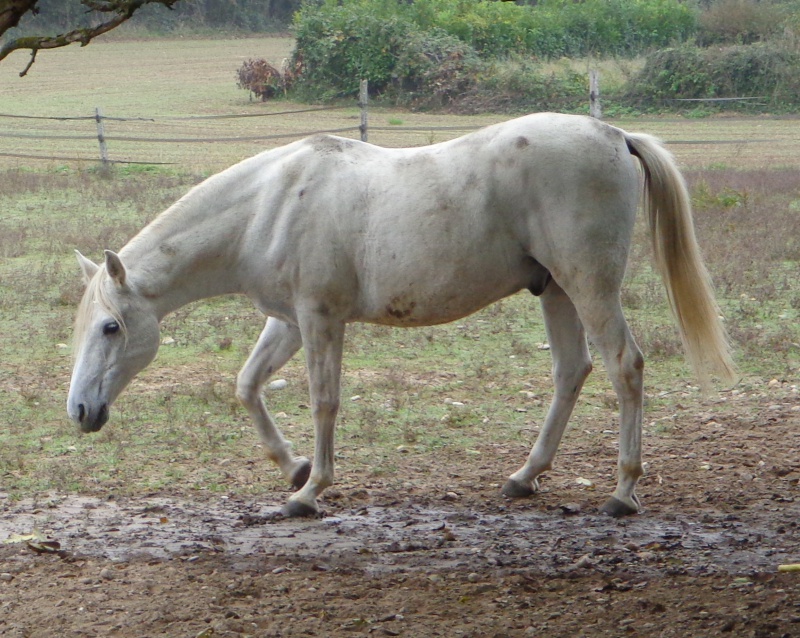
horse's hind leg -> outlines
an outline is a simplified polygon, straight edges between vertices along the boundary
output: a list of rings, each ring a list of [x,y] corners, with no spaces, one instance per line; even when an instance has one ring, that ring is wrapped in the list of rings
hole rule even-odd
[[[530,495],[538,489],[537,477],[551,467],[567,423],[585,380],[592,368],[584,330],[573,303],[555,281],[551,281],[540,298],[553,362],[553,374],[555,386],[555,393],[544,424],[524,466],[510,477],[502,489],[504,495],[511,497],[521,497]]]
[[[640,510],[640,502],[635,493],[636,484],[643,471],[641,456],[641,440],[643,409],[643,377],[644,359],[631,334],[622,312],[618,294],[609,294],[601,298],[585,299],[575,302],[592,341],[600,352],[619,401],[620,415],[620,431],[618,469],[618,483],[612,497],[602,506],[601,511],[614,516],[633,514]]]
[[[261,395],[262,388],[267,379],[280,368],[300,349],[302,343],[299,328],[274,318],[269,318],[255,346],[238,376],[236,393],[238,398],[248,411],[267,450],[267,454],[280,468],[284,476],[296,488],[302,487],[308,479],[311,465],[306,457],[294,457],[291,452],[292,447],[275,425],[267,410]]]

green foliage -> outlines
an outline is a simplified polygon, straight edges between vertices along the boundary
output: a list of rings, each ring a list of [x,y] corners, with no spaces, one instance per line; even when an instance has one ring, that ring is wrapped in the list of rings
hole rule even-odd
[[[698,26],[698,42],[705,46],[716,44],[749,44],[766,40],[782,30],[790,8],[777,3],[748,0],[718,0],[700,15]]]
[[[412,103],[427,92],[434,104],[448,104],[454,94],[469,92],[477,86],[482,72],[498,60],[516,55],[541,59],[592,54],[628,55],[688,37],[696,26],[696,13],[676,0],[587,0],[578,4],[565,0],[544,0],[534,7],[484,0],[417,0],[411,4],[391,0],[328,0],[306,3],[294,18],[297,42],[293,59],[300,70],[296,87],[301,96],[323,99],[356,92],[359,80],[367,77],[373,92],[408,91],[405,100]]]
[[[296,48],[294,54],[295,67],[299,69],[296,88],[300,94],[325,99],[357,92],[360,79],[369,78],[372,91],[382,91],[390,84],[393,72],[402,47],[414,30],[412,24],[404,17],[380,10],[389,6],[388,2],[367,2],[359,0],[339,7],[335,2],[329,1],[320,6],[308,4],[299,12],[296,21]]]
[[[797,73],[800,63],[800,52],[779,42],[720,48],[702,49],[691,46],[685,46],[658,51],[648,56],[646,63],[640,74],[631,80],[627,93],[628,97],[646,105],[656,105],[667,99],[684,99],[746,97],[759,97],[773,105],[797,104],[800,100],[800,78]]]
[[[421,29],[440,28],[471,45],[482,55],[501,56],[511,53],[521,53],[546,58],[595,54],[631,55],[652,47],[665,46],[676,40],[683,40],[692,34],[696,27],[697,14],[694,10],[676,0],[587,0],[577,3],[570,0],[542,0],[534,6],[521,6],[513,3],[482,0],[415,0],[411,10],[413,20]]]
[[[439,30],[435,29],[430,31],[413,33],[404,44],[401,50],[394,69],[393,82],[395,91],[398,92],[398,101],[417,106],[445,106],[461,96],[474,90],[477,76],[481,68],[481,62],[473,49],[458,39]]]
[[[560,68],[544,70],[541,64],[519,56],[515,56],[504,60],[498,60],[486,65],[478,81],[473,94],[466,96],[460,103],[461,110],[468,112],[496,111],[501,112],[562,111],[585,110],[589,89],[587,73],[579,73],[567,66]]]

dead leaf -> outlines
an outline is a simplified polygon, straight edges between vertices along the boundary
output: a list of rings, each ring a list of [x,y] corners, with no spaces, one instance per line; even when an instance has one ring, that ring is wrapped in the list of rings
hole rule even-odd
[[[38,540],[34,541],[27,541],[27,546],[33,551],[37,553],[58,553],[61,548],[60,542],[53,540]]]
[[[22,535],[18,534],[13,534],[3,541],[4,544],[26,543],[30,541],[42,541],[47,540],[47,537],[40,531],[34,528],[31,533]]]

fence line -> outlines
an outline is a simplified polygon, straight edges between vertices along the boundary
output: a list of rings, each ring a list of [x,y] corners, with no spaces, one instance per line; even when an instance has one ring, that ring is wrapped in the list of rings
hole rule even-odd
[[[109,156],[109,144],[119,143],[142,144],[225,144],[258,142],[305,137],[322,133],[338,134],[362,131],[362,137],[366,130],[366,103],[362,108],[362,126],[345,126],[321,127],[311,130],[257,134],[202,136],[155,136],[115,133],[112,127],[106,127],[105,123],[145,123],[174,122],[188,124],[192,122],[234,120],[244,118],[285,117],[297,114],[309,114],[339,110],[352,109],[352,106],[329,106],[287,110],[265,113],[234,113],[211,115],[136,117],[119,117],[104,115],[98,108],[92,116],[41,116],[6,113],[0,113],[0,119],[62,123],[68,124],[94,121],[96,125],[96,136],[79,133],[60,133],[51,128],[34,127],[26,131],[15,130],[0,132],[0,138],[21,140],[25,142],[41,141],[64,142],[84,142],[95,139],[99,149],[99,158],[104,167],[112,164],[172,164],[176,162],[152,161],[139,161],[132,159],[116,159]],[[17,144],[17,148],[0,153],[0,157],[52,161],[97,161],[97,157],[81,157],[69,152],[44,154],[28,153]],[[253,133],[249,126],[246,133]]]
[[[226,119],[255,118],[287,115],[312,112],[340,110],[351,107],[335,106],[317,107],[305,109],[296,109],[277,112],[263,113],[229,114],[186,116],[125,117],[114,117],[104,116],[104,119],[111,121],[145,121],[149,122],[166,121],[180,121],[203,120]],[[74,120],[94,120],[96,116],[37,116],[0,113],[0,118],[65,121]]]
[[[97,128],[97,136],[74,133],[53,133],[49,131],[17,132],[12,131],[0,132],[0,138],[24,140],[75,141],[84,142],[95,139],[100,151],[99,158],[103,165],[116,164],[167,165],[177,163],[168,161],[145,161],[131,158],[115,159],[109,156],[109,150],[120,153],[119,149],[108,149],[107,143],[142,144],[228,144],[258,142],[305,137],[321,133],[360,133],[361,139],[366,140],[369,132],[415,132],[431,134],[435,132],[468,132],[481,127],[476,125],[410,126],[368,126],[368,95],[366,82],[361,88],[358,104],[286,110],[264,113],[237,113],[189,116],[117,117],[102,114],[98,109],[94,115],[80,116],[42,116],[0,113],[0,119],[7,118],[15,120],[50,121],[64,123],[80,123],[94,120]],[[243,135],[195,136],[175,136],[171,137],[128,134],[115,134],[113,128],[104,126],[105,122],[122,123],[194,122],[199,121],[234,120],[244,118],[283,117],[292,115],[352,109],[356,106],[360,109],[361,125],[322,128],[311,130],[257,134],[253,135],[250,126]],[[50,161],[66,161],[97,162],[99,157],[76,157],[67,146],[66,153],[39,154],[26,152],[23,147],[0,152],[0,157]],[[787,140],[751,138],[734,140],[668,140],[671,145],[740,145],[765,143],[780,144]],[[657,122],[663,123],[668,120],[658,117]]]

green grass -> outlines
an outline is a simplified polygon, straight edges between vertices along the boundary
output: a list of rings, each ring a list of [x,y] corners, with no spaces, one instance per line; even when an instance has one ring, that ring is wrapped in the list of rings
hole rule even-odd
[[[69,344],[74,311],[82,293],[74,248],[96,261],[104,248],[119,249],[133,234],[208,173],[253,151],[249,142],[223,146],[174,145],[173,166],[136,165],[118,168],[106,179],[90,165],[1,160],[0,175],[0,490],[15,498],[55,490],[102,494],[147,492],[260,494],[285,487],[266,458],[248,418],[233,398],[234,378],[263,326],[263,319],[244,298],[225,298],[191,305],[166,318],[161,335],[173,340],[115,404],[111,421],[98,435],[79,435],[65,416],[65,403],[71,368]],[[339,481],[360,483],[372,476],[393,487],[454,472],[452,465],[491,467],[498,480],[522,460],[544,419],[551,392],[549,352],[538,348],[545,338],[537,301],[521,293],[452,325],[405,330],[365,325],[352,325],[347,336],[337,450]],[[800,259],[796,122],[788,120],[714,118],[706,121],[626,120],[621,125],[691,144],[674,144],[694,194],[698,235],[717,286],[747,390],[771,379],[796,380],[800,366]],[[14,58],[1,65],[0,111],[66,115],[93,107],[92,75],[83,78],[70,61],[88,53],[110,70],[101,83],[107,111],[134,116],[163,112],[189,114],[288,109],[292,105],[251,103],[235,87],[236,60],[225,57],[223,45],[158,41],[164,56],[190,56],[185,82],[152,77],[153,67],[143,63],[139,73],[131,72],[131,55],[154,56],[153,42],[100,43],[69,53],[42,54],[29,79],[12,79]],[[647,433],[669,437],[673,415],[702,410],[704,402],[688,374],[660,284],[653,274],[644,229],[639,225],[622,301],[646,357]],[[267,394],[278,423],[301,454],[312,454],[312,432],[302,354],[277,374],[289,382],[286,389]],[[615,398],[596,356],[595,369],[579,402],[564,446],[584,441],[590,447],[615,428]],[[502,117],[467,118],[380,110],[377,120],[406,126],[481,125]],[[458,131],[391,132],[375,141],[392,145],[440,141]],[[274,120],[282,130],[303,130],[335,122],[313,113]],[[239,54],[256,55],[262,41],[229,42]],[[153,161],[168,156],[162,145],[151,144],[136,151]],[[764,138],[774,143],[711,144],[706,142]],[[51,74],[72,70],[72,78],[60,80]]]

